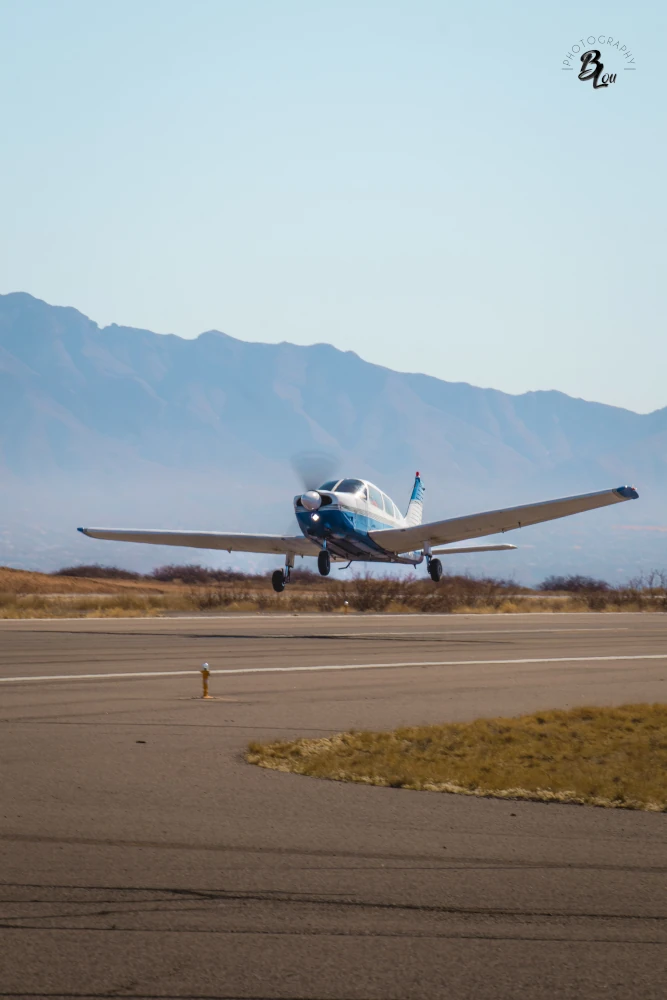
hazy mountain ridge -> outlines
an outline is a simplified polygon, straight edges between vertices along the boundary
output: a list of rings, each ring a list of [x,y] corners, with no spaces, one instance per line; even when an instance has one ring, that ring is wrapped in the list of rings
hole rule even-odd
[[[506,558],[466,561],[467,566],[527,577],[549,571],[586,568],[612,576],[645,564],[666,564],[667,533],[624,530],[629,525],[661,527],[661,490],[667,483],[667,407],[647,415],[573,398],[557,391],[513,395],[418,374],[398,373],[327,345],[251,344],[212,330],[191,340],[113,325],[102,329],[75,309],[51,306],[22,292],[0,297],[0,462],[5,540],[0,557],[14,565],[52,567],[67,558],[99,558],[143,566],[158,563],[165,551],[82,541],[68,535],[78,523],[137,524],[284,531],[291,516],[291,496],[298,488],[288,460],[298,450],[323,449],[340,455],[341,472],[375,478],[403,507],[417,466],[426,478],[428,518],[635,482],[643,493],[640,502],[528,531],[512,541],[536,547]],[[55,547],[48,551],[29,526],[38,524]],[[194,558],[188,550],[170,549],[167,557]],[[586,550],[572,549],[572,538]]]

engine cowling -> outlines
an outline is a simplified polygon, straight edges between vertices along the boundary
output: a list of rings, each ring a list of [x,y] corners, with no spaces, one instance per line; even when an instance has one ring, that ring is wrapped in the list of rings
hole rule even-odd
[[[314,490],[310,490],[301,495],[301,503],[305,509],[312,512],[318,510],[322,503],[322,498],[318,492]]]

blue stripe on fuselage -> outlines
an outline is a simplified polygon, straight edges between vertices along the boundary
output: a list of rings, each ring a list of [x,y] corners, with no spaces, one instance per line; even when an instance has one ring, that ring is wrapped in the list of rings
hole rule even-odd
[[[314,522],[310,513],[299,510],[296,514],[298,523],[304,535],[320,542],[330,539],[344,550],[370,549],[382,553],[386,552],[367,535],[369,531],[386,529],[396,526],[392,521],[378,519],[361,512],[326,508],[320,508],[318,520]]]

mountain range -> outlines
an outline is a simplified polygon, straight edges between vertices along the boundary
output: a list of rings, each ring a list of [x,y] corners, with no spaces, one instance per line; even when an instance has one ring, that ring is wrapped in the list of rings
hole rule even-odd
[[[425,518],[431,519],[627,484],[637,485],[641,500],[514,533],[517,552],[453,558],[445,567],[510,576],[530,584],[553,572],[584,572],[618,582],[648,568],[667,568],[667,407],[646,415],[548,390],[514,395],[415,373],[396,372],[326,344],[248,343],[214,330],[191,339],[114,325],[102,328],[75,309],[52,306],[23,292],[0,296],[0,563],[25,568],[54,569],[66,563],[101,561],[141,569],[176,560],[267,569],[274,559],[94,542],[76,533],[76,525],[179,527],[263,531],[297,530],[292,515],[292,496],[301,489],[291,463],[294,455],[312,450],[334,455],[339,475],[361,476],[377,483],[404,509],[416,468],[426,484]]]

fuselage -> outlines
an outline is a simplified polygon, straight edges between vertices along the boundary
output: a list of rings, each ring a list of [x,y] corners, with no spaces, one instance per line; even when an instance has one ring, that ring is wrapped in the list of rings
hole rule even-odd
[[[383,561],[413,562],[418,560],[419,554],[410,553],[407,557],[400,557],[383,549],[369,537],[369,532],[382,529],[404,527],[405,519],[391,499],[369,481],[356,479],[330,480],[317,489],[322,501],[318,509],[312,512],[304,509],[301,496],[294,497],[294,510],[302,533],[328,549],[331,555],[338,558]]]

